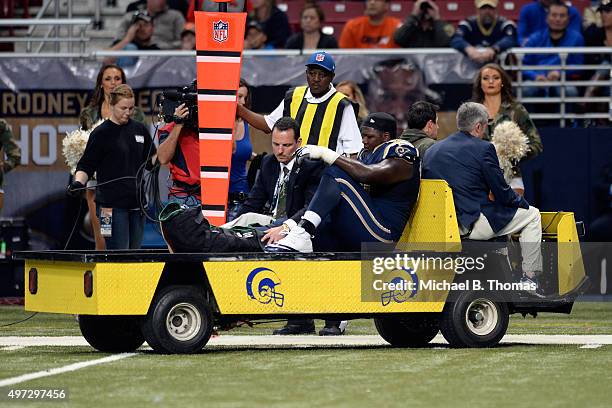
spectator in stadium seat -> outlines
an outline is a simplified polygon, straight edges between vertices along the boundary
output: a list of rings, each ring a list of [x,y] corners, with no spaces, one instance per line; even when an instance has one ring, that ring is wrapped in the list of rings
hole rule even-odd
[[[155,30],[151,16],[145,11],[136,11],[133,16],[131,25],[126,32],[124,37],[115,41],[109,50],[115,51],[124,50],[158,50],[160,49],[152,40]],[[118,58],[108,57],[104,60],[105,65],[114,63],[120,67],[125,68],[134,65],[138,61],[138,57],[122,57]]]
[[[557,0],[549,5],[547,20],[548,27],[531,35],[523,47],[553,48],[558,47],[584,47],[584,41],[581,33],[568,28],[569,22],[569,7],[564,2]],[[561,60],[559,54],[526,54],[523,60],[523,65],[561,65]],[[562,73],[558,70],[527,70],[523,72],[523,79],[539,81],[559,81]],[[523,96],[529,97],[545,95],[550,96],[559,96],[560,88],[556,86],[547,88],[543,87],[530,87],[524,89]],[[570,53],[566,61],[566,65],[582,65],[584,60],[583,53]],[[573,97],[578,96],[578,89],[574,86],[565,86],[565,96]],[[578,78],[580,71],[574,70],[566,70],[566,79]]]
[[[190,28],[185,28],[181,34],[181,49],[184,50],[195,50],[196,44],[196,37],[195,32],[194,30]]]
[[[394,39],[398,46],[406,48],[425,48],[448,47],[454,31],[453,26],[440,19],[438,6],[431,0],[418,0],[414,3],[412,14],[407,18],[402,26],[395,31]]]
[[[151,18],[155,28],[151,42],[155,44],[162,49],[181,49],[181,34],[185,24],[185,20],[182,14],[178,11],[169,9],[165,0],[147,0],[145,10]],[[132,20],[134,16],[134,12],[130,12],[125,14],[119,25],[118,31],[117,40],[124,38],[128,30],[132,24]]]
[[[551,3],[555,2],[555,0],[534,0],[533,3],[523,6],[520,12],[518,24],[518,43],[523,46],[530,36],[536,32],[541,31],[547,28],[547,14]],[[569,23],[568,28],[579,32],[581,31],[581,17],[579,12],[574,6],[568,6],[569,10]]]
[[[389,9],[389,0],[367,0],[364,16],[359,17],[349,20],[343,28],[340,39],[340,48],[396,48],[398,47],[393,38],[396,29],[401,25],[401,21],[394,17],[387,16]]]
[[[586,46],[603,47],[612,47],[612,0],[602,0],[597,10],[601,15],[602,27],[597,27],[594,23],[585,31],[585,40]],[[610,70],[609,66],[612,65],[612,58],[609,53],[603,53],[601,54],[585,54],[585,62],[590,65],[602,65],[602,68],[594,72],[588,72],[588,79],[595,80],[608,80],[610,77]],[[603,96],[610,96],[610,86],[588,86],[585,91],[584,97]],[[585,111],[590,112],[594,111],[601,112],[606,112],[609,108],[607,103],[601,103],[591,107],[587,106]]]
[[[478,64],[483,64],[495,60],[500,53],[516,45],[516,27],[514,23],[503,16],[499,16],[497,10],[498,0],[475,0],[475,5],[477,10],[477,14],[461,21],[458,26],[451,40],[450,46],[464,54],[473,61]]]
[[[261,24],[267,37],[267,43],[274,48],[283,48],[287,40],[291,34],[291,30],[287,15],[276,6],[276,0],[251,0],[253,11],[249,16],[249,18]]]
[[[293,34],[287,41],[285,48],[288,49],[329,49],[338,48],[338,44],[334,36],[322,33],[321,28],[325,18],[323,10],[315,3],[307,3],[304,7],[301,13],[300,20],[301,32]]]
[[[19,146],[15,143],[10,125],[4,120],[0,118],[0,152],[3,152],[0,155],[0,212],[3,207],[4,193],[2,186],[5,174],[12,170],[20,164],[21,160],[21,152]]]
[[[437,139],[438,127],[438,114],[439,106],[423,101],[418,101],[411,105],[406,114],[408,124],[408,128],[401,134],[400,138],[409,142],[417,149],[421,158],[424,157],[426,151],[434,144]]]
[[[484,139],[490,140],[497,125],[509,121],[516,123],[528,139],[529,150],[521,162],[533,158],[542,152],[543,148],[540,136],[536,127],[524,106],[514,100],[512,90],[512,84],[509,75],[497,64],[489,63],[480,69],[474,80],[472,94],[472,100],[485,106],[489,114],[489,119]],[[513,168],[513,177],[509,184],[520,195],[524,195],[524,186],[518,162]]]
[[[209,0],[189,0],[189,3],[186,15],[186,21],[191,23],[195,22],[195,18],[194,11],[200,11],[217,12],[219,9],[219,3]],[[243,12],[245,8],[245,0],[235,0],[227,2],[228,8],[228,12]]]
[[[267,42],[267,36],[262,25],[255,21],[250,21],[246,29],[245,34],[244,49],[259,50],[269,50],[274,49],[273,45]]]
[[[336,87],[337,91],[346,95],[348,99],[355,103],[359,104],[359,109],[357,117],[358,124],[361,125],[362,121],[369,115],[369,111],[366,104],[365,98],[361,90],[357,84],[353,81],[346,80],[339,83]]]
[[[184,17],[186,17],[189,5],[189,0],[167,0],[168,8],[179,11]],[[147,0],[138,0],[128,4],[126,9],[126,13],[132,12],[140,10],[145,10],[146,6]]]

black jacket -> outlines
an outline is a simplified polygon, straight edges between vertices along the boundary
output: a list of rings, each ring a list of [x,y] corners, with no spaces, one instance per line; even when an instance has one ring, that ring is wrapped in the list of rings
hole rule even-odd
[[[495,148],[492,143],[463,132],[457,132],[434,144],[427,150],[423,162],[423,179],[445,179],[452,189],[455,207],[459,223],[469,229],[479,217],[480,213],[484,214],[494,232],[502,230],[512,219],[519,208],[529,209],[529,205],[526,200],[514,192],[505,181],[499,163]],[[490,201],[489,192],[493,193],[496,201]]]
[[[332,49],[338,48],[337,40],[333,36],[321,33],[320,38],[317,45],[317,49]],[[293,34],[287,41],[285,45],[286,49],[304,49],[304,36],[303,32],[298,32],[300,33]]]
[[[434,20],[432,30],[428,31],[423,31],[420,26],[419,22],[415,16],[411,15],[406,20],[403,25],[398,28],[394,34],[394,40],[400,47],[407,48],[424,48],[449,47],[451,37],[454,29],[451,25],[441,20]]]
[[[318,187],[322,172],[325,167],[322,161],[310,160],[306,159],[299,165],[295,163],[290,174],[288,184],[286,207],[287,216],[298,222],[299,222]],[[264,157],[261,165],[261,169],[253,187],[250,192],[248,198],[240,208],[237,215],[241,215],[250,212],[270,214],[275,187],[280,173],[280,165],[274,155],[271,154]]]

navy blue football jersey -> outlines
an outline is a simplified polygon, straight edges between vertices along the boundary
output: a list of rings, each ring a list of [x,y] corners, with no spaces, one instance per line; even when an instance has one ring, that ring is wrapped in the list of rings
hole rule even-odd
[[[386,218],[397,220],[398,224],[404,225],[408,218],[413,205],[415,204],[418,197],[420,183],[421,161],[417,150],[412,144],[407,141],[399,139],[393,139],[378,146],[371,152],[363,150],[359,153],[358,158],[361,162],[367,165],[379,163],[387,159],[398,159],[406,161],[412,165],[412,177],[406,180],[393,184],[365,185],[364,187],[380,209],[385,212]]]

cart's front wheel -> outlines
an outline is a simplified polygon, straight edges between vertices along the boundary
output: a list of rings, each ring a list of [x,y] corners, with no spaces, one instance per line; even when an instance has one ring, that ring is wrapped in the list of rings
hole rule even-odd
[[[78,319],[81,332],[83,336],[91,346],[100,351],[107,352],[130,352],[139,348],[144,342],[144,338],[140,327],[141,323],[141,317],[131,316],[107,316],[85,315],[79,315]]]
[[[148,313],[144,321],[142,330],[147,343],[158,353],[177,354],[192,353],[201,350],[208,341],[212,333],[213,325],[212,312],[203,290],[194,286],[168,286],[155,296]]]
[[[411,313],[401,317],[377,318],[374,319],[376,328],[381,337],[393,346],[400,347],[421,347],[426,345],[435,337],[439,330],[439,314],[435,313]]]
[[[470,291],[459,294],[456,299],[446,304],[442,316],[440,329],[443,335],[452,347],[489,347],[497,345],[506,332],[509,321],[509,313],[507,304],[493,299],[485,293],[475,291]]]

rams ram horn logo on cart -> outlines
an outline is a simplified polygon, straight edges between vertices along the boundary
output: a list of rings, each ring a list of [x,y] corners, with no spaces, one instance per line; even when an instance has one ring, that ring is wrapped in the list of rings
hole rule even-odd
[[[213,22],[213,39],[218,42],[220,43],[225,41],[228,39],[229,29],[229,23],[220,20],[216,22]]]
[[[386,306],[393,302],[400,303],[406,302],[411,298],[415,297],[418,292],[419,280],[416,271],[411,268],[405,269],[397,269],[397,275],[391,279],[388,283],[391,283],[395,285],[394,289],[381,293],[381,300],[382,306]]]
[[[268,304],[272,302],[279,307],[283,307],[284,301],[284,295],[277,290],[281,282],[276,273],[270,269],[261,267],[251,271],[246,280],[246,288],[247,294],[250,298],[254,299],[263,304]]]

